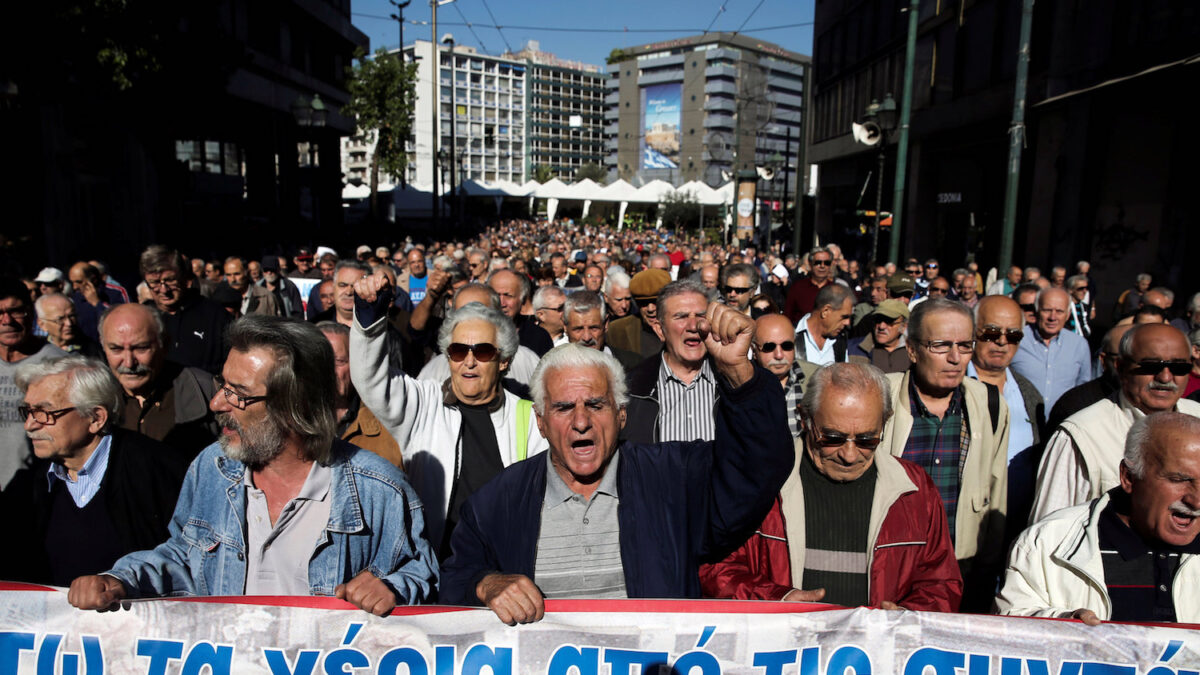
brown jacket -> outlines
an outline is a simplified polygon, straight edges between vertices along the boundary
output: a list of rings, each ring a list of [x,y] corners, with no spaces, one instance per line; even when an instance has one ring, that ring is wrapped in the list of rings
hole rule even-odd
[[[403,469],[402,455],[398,443],[388,432],[367,406],[360,404],[357,417],[347,428],[343,434],[342,439],[366,450],[373,452],[399,468]]]

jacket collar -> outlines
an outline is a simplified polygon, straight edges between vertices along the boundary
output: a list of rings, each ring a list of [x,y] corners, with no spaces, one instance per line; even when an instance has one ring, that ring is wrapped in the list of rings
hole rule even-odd
[[[342,441],[336,439],[332,445],[329,465],[332,471],[330,488],[331,506],[327,532],[354,533],[364,530],[365,525],[362,507],[357,497],[358,491],[354,481],[354,470],[349,459],[354,447]],[[245,465],[222,454],[215,458],[218,470],[227,480],[226,493],[232,507],[239,508],[238,518],[244,523],[245,517],[244,495],[239,495],[246,469]]]

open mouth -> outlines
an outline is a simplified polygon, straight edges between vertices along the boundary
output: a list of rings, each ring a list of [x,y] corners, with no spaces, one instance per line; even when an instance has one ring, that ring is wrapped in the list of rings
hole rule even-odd
[[[1196,519],[1196,516],[1176,511],[1172,511],[1170,516],[1173,525],[1180,530],[1186,530],[1191,527]]]
[[[690,337],[683,340],[684,345],[690,348],[697,348],[703,346],[703,341],[698,337]]]
[[[594,452],[596,448],[596,445],[594,441],[590,439],[580,439],[572,442],[571,445],[571,449],[574,454],[578,456],[586,456]]]

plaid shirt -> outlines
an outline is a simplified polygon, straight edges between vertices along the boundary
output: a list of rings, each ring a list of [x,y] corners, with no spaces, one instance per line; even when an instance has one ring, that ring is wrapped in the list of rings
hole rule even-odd
[[[930,475],[941,496],[946,512],[949,530],[953,542],[955,534],[955,518],[963,471],[970,442],[970,432],[964,404],[964,391],[961,384],[953,393],[945,414],[941,419],[929,412],[918,394],[915,383],[910,377],[909,391],[910,410],[913,420],[912,429],[901,457],[918,464]]]

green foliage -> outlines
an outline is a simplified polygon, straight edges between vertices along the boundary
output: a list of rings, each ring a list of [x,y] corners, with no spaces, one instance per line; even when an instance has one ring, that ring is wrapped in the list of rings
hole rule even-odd
[[[700,205],[691,193],[675,191],[665,195],[659,207],[663,223],[674,228],[686,228],[698,225],[700,217]]]
[[[620,62],[626,59],[627,57],[624,51],[619,48],[615,48],[610,51],[610,55],[606,58],[606,62],[609,66]]]
[[[577,169],[574,177],[576,181],[580,181],[584,179],[590,179],[595,182],[602,185],[606,182],[607,176],[607,171],[597,163],[593,162],[589,162]]]
[[[390,54],[382,47],[369,59],[360,52],[356,56],[356,64],[348,69],[347,88],[351,98],[342,113],[355,116],[358,128],[367,141],[376,140],[372,171],[372,189],[374,193],[376,170],[394,176],[402,176],[409,160],[404,144],[412,132],[416,98],[415,88],[417,65],[403,63],[399,54]]]
[[[548,165],[534,165],[532,168],[532,179],[539,183],[545,183],[551,180],[555,177],[555,173],[552,167]]]

